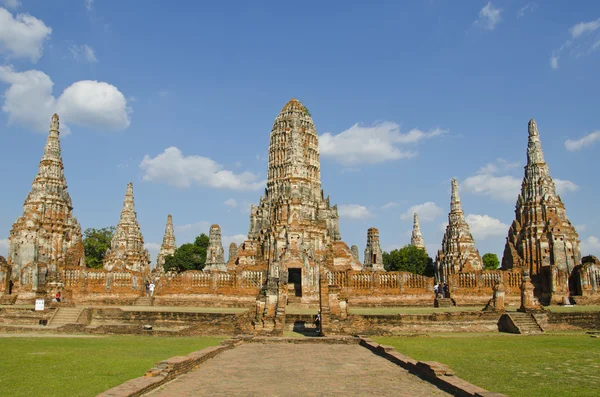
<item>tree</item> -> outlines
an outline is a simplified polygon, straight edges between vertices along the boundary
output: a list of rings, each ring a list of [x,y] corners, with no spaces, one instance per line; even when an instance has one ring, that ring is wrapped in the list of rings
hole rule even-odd
[[[406,271],[416,274],[429,275],[427,276],[433,275],[433,260],[427,255],[426,251],[411,245],[406,245],[400,249],[392,250],[390,253],[384,252],[383,255],[384,268],[389,271]]]
[[[111,226],[100,229],[89,228],[84,231],[83,236],[83,243],[87,268],[102,268],[104,256],[105,256],[106,252],[110,247],[111,240],[115,231],[115,226]]]
[[[492,253],[487,253],[482,256],[483,265],[483,269],[486,270],[497,270],[500,264],[499,260],[496,254]]]
[[[201,235],[196,237],[194,243],[186,243],[177,248],[174,254],[166,256],[164,267],[165,271],[176,271],[180,272],[188,270],[202,270],[205,266],[208,244],[209,246],[209,237],[203,233]]]

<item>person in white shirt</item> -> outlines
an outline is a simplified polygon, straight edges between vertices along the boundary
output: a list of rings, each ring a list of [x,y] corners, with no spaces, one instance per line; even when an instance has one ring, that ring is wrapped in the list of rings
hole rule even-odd
[[[155,284],[154,283],[150,283],[149,288],[150,296],[152,297],[154,292],[155,286]]]

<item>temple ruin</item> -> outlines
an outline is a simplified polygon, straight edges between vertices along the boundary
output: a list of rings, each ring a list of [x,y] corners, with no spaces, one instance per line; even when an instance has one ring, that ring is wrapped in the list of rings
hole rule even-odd
[[[438,278],[441,282],[447,280],[449,275],[468,272],[479,271],[483,268],[482,260],[478,251],[475,246],[475,242],[465,218],[461,203],[456,179],[452,179],[452,187],[450,211],[448,218],[448,224],[442,242],[442,249],[439,250],[435,261]]]
[[[160,272],[164,271],[165,258],[170,255],[174,255],[177,247],[176,244],[174,230],[173,226],[172,215],[168,214],[163,240],[159,251],[157,255],[156,262],[155,270]]]
[[[380,271],[384,271],[383,260],[383,253],[380,246],[379,234],[379,230],[373,227],[368,229],[367,234],[367,241],[365,250],[364,255],[364,270]]]
[[[422,249],[426,251],[426,248],[424,240],[421,232],[418,215],[417,213],[414,213],[413,218],[413,226],[411,238],[411,245],[418,248]]]
[[[220,226],[216,224],[212,224],[210,228],[209,233],[209,244],[207,248],[207,253],[204,271],[226,271],[225,258],[224,251],[222,243],[222,238]]]
[[[531,119],[528,125],[527,163],[524,169],[524,176],[515,208],[515,219],[509,229],[502,261],[502,269],[507,270],[515,268],[527,270],[536,289],[536,295],[545,302],[552,300],[562,302],[569,294],[569,278],[573,271],[581,262],[580,243],[577,232],[566,216],[565,206],[556,191],[555,185],[550,175],[548,166],[545,161],[536,121]]]
[[[68,192],[61,153],[59,125],[59,116],[55,114],[51,117],[50,128],[43,155],[39,164],[38,172],[23,205],[23,213],[14,223],[9,237],[7,266],[10,272],[8,286],[8,292],[20,292],[23,298],[26,292],[44,292],[47,282],[57,281],[61,270],[66,267],[84,267],[85,261],[81,227],[72,213],[73,206]]]
[[[119,221],[111,241],[111,247],[106,254],[103,265],[104,269],[109,270],[120,271],[127,270],[140,273],[148,273],[150,269],[150,256],[148,252],[144,247],[144,241],[137,218],[134,205],[133,184],[130,182],[127,186],[124,202]]]

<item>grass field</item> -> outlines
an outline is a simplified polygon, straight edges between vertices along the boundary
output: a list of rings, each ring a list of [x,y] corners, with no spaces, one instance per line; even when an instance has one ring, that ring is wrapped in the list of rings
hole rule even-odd
[[[512,397],[555,396],[598,396],[600,388],[600,340],[583,334],[550,334],[530,336],[524,336],[501,334],[463,334],[435,334],[429,337],[380,337],[374,338],[378,343],[393,346],[400,352],[418,360],[436,361],[449,365],[458,376],[490,391],[500,392]]]
[[[80,337],[76,338],[64,337],[10,337],[0,338],[0,396],[43,396],[47,397],[94,396],[101,392],[133,378],[141,376],[158,361],[177,355],[185,355],[208,346],[218,345],[223,339],[215,337],[180,337],[176,338],[128,336],[109,336],[107,337]]]

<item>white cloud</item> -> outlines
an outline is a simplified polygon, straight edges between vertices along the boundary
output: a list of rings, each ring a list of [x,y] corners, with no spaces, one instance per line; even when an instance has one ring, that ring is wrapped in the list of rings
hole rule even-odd
[[[401,219],[406,220],[413,219],[414,213],[417,213],[420,221],[431,221],[444,213],[443,209],[435,204],[434,202],[426,202],[426,203],[415,205],[409,208],[405,213],[400,216]]]
[[[416,129],[401,134],[399,125],[392,122],[384,122],[370,126],[365,126],[357,124],[338,134],[326,133],[319,137],[319,147],[321,156],[330,157],[344,165],[351,165],[367,163],[372,164],[387,161],[413,157],[417,155],[416,151],[407,150],[401,146],[414,145],[423,140],[442,135],[445,131],[438,129],[426,132]]]
[[[236,243],[237,247],[238,246],[246,240],[247,240],[247,235],[241,234],[236,234],[234,235],[222,236],[222,241],[223,247],[225,251],[225,257],[227,261],[229,251],[229,247],[232,242]]]
[[[450,222],[446,221],[441,223],[438,226],[438,231],[442,231],[440,232],[445,233],[446,229]]]
[[[526,13],[530,13],[534,12],[537,8],[537,4],[535,3],[529,3],[522,7],[521,7],[517,13],[517,17],[520,18],[524,16],[525,16]]]
[[[2,0],[2,2],[5,6],[6,8],[11,9],[15,9],[19,7],[21,5],[20,0]]]
[[[223,203],[227,206],[231,208],[233,208],[237,207],[238,204],[236,200],[231,198],[227,200]]]
[[[560,54],[565,51],[573,58],[578,58],[589,55],[600,48],[600,35],[594,33],[600,29],[600,18],[587,22],[580,22],[572,26],[569,30],[570,38],[563,43],[558,50],[554,51],[549,63],[553,69],[558,69],[558,59]]]
[[[380,208],[384,209],[389,209],[395,207],[399,205],[397,202],[389,202],[387,203]]]
[[[588,238],[581,241],[580,248],[582,256],[593,255],[600,257],[600,238],[593,236],[589,236]]]
[[[485,174],[480,174],[468,177],[461,183],[461,187],[464,191],[487,196],[507,202],[514,202],[519,194],[521,184],[521,180],[515,177],[508,175],[502,176],[498,176],[489,173]]]
[[[571,181],[558,179],[554,178],[556,179],[553,179],[555,184],[557,194],[561,195],[565,194],[564,193],[577,191],[580,187]]]
[[[512,175],[496,175],[500,172],[505,172],[512,168],[518,167],[520,163],[513,163],[499,158],[495,163],[489,163],[479,169],[475,175],[466,178],[460,185],[464,191],[480,195],[488,196],[494,199],[511,203],[515,202],[520,192],[522,180]],[[578,190],[579,187],[574,183],[568,180],[554,179],[557,193],[560,194]]]
[[[70,45],[69,49],[74,59],[78,61],[84,60],[90,63],[96,63],[97,59],[94,51],[91,47],[86,44],[78,46],[76,45]]]
[[[493,30],[497,24],[501,21],[501,12],[502,10],[493,6],[491,0],[480,10],[478,18],[474,23],[474,24],[482,27],[488,30]]]
[[[93,8],[94,0],[84,0],[84,4],[87,10],[89,11]]]
[[[594,21],[586,22],[582,22],[578,23],[570,28],[569,31],[573,39],[577,38],[585,34],[592,33],[600,28],[600,18]]]
[[[0,82],[10,85],[4,93],[4,101],[2,109],[8,116],[9,123],[15,123],[39,132],[47,133],[50,119],[54,112],[58,113],[61,118],[62,129],[63,133],[68,133],[67,125],[73,124],[81,126],[101,129],[114,130],[127,128],[130,124],[129,114],[131,110],[124,95],[113,85],[103,82],[85,80],[76,82],[66,88],[57,99],[52,94],[52,89],[54,84],[48,75],[40,71],[32,70],[17,73],[11,66],[0,66]]]
[[[343,218],[358,219],[363,219],[371,216],[371,214],[367,207],[361,205],[353,204],[343,204],[338,206],[338,212],[339,216]]]
[[[176,147],[169,147],[155,157],[145,155],[139,166],[144,172],[143,180],[163,183],[180,188],[188,188],[194,184],[202,186],[221,189],[244,190],[257,190],[265,187],[267,181],[259,181],[257,175],[247,171],[237,174],[229,170],[225,170],[222,166],[209,158],[195,155],[186,156]]]
[[[176,232],[187,233],[198,233],[203,232],[208,235],[210,225],[209,222],[205,221],[201,221],[195,223],[180,225],[182,226],[175,226],[175,230]]]
[[[594,131],[577,140],[573,140],[569,139],[564,142],[565,146],[568,151],[577,151],[589,146],[595,142],[600,140],[600,131]]]
[[[50,27],[46,26],[44,22],[28,14],[17,14],[15,18],[10,12],[3,8],[0,8],[0,53],[3,53],[12,58],[28,58],[34,63],[38,61],[42,55],[44,43],[49,37],[52,31]]]
[[[558,69],[559,66],[558,65],[559,56],[557,56],[554,54],[553,54],[550,59],[550,64],[553,70],[554,69]]]
[[[0,239],[0,255],[5,257],[6,258],[8,250],[8,239]]]
[[[499,220],[486,215],[468,214],[465,219],[475,239],[479,240],[483,240],[489,237],[505,236],[508,233],[509,225],[503,223]]]

